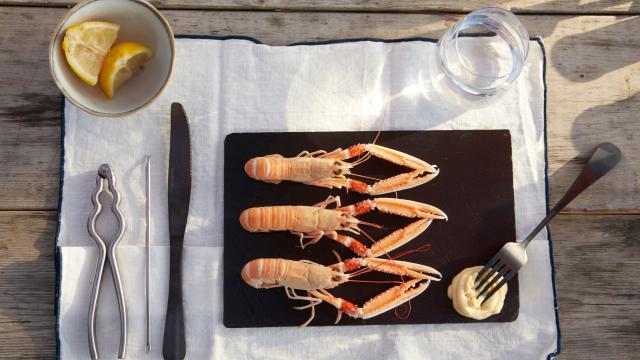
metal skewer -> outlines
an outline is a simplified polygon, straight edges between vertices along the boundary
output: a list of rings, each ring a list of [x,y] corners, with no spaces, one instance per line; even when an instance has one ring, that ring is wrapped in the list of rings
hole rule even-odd
[[[146,227],[145,250],[145,294],[146,316],[146,343],[145,352],[150,353],[150,275],[150,243],[151,231],[150,220],[151,222],[150,213],[151,203],[150,165],[150,155],[145,156],[146,162]]]

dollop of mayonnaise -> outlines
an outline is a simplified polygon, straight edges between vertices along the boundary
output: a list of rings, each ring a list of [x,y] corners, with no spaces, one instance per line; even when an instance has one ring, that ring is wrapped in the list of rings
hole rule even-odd
[[[451,284],[448,288],[447,293],[448,297],[452,300],[454,309],[461,315],[478,320],[482,320],[492,315],[499,313],[502,309],[507,292],[507,285],[502,286],[491,298],[481,305],[484,295],[476,299],[476,292],[474,289],[475,278],[484,266],[477,266],[464,269],[454,277]]]

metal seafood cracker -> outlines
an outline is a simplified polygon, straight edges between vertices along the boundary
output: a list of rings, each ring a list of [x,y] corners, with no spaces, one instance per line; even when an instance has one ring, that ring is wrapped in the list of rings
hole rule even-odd
[[[116,248],[125,230],[125,220],[119,208],[119,204],[122,196],[116,187],[116,179],[109,164],[101,164],[98,170],[98,174],[96,178],[96,188],[93,193],[91,199],[94,207],[88,220],[88,232],[98,246],[99,254],[94,280],[89,312],[89,346],[92,359],[99,359],[99,355],[96,338],[96,328],[97,306],[103,274],[105,267],[105,260],[108,259],[115,287],[120,315],[120,342],[118,354],[118,358],[121,359],[125,358],[127,335],[127,320],[124,294],[116,257]],[[114,239],[107,245],[96,230],[96,221],[102,209],[99,197],[105,191],[110,192],[113,196],[113,200],[111,208],[116,217],[118,224],[118,228]]]

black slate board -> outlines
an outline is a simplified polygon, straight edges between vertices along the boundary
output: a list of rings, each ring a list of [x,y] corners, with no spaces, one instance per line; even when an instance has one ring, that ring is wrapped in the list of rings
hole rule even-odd
[[[440,208],[448,214],[450,221],[436,221],[420,236],[391,254],[432,243],[432,248],[429,252],[409,254],[401,260],[423,263],[438,269],[443,275],[443,281],[432,282],[429,289],[411,301],[411,312],[407,319],[399,318],[393,310],[368,320],[352,319],[345,315],[339,325],[450,323],[478,322],[458,315],[446,295],[447,288],[454,276],[464,268],[483,264],[506,243],[515,239],[515,222],[510,133],[506,130],[461,130],[457,131],[390,131],[381,133],[378,143],[413,155],[439,167],[441,172],[435,179],[419,187],[398,192],[400,198],[424,202]],[[345,148],[353,144],[371,142],[376,132],[316,132],[312,133],[248,133],[228,135],[225,140],[224,187],[224,326],[232,327],[298,326],[309,317],[309,309],[300,311],[291,308],[307,303],[288,299],[282,289],[255,289],[245,284],[240,275],[242,267],[250,260],[263,257],[311,260],[323,264],[332,264],[337,261],[330,250],[337,250],[343,259],[355,256],[338,243],[326,238],[303,250],[298,247],[297,237],[287,232],[249,233],[240,226],[238,218],[243,209],[256,206],[283,205],[311,205],[322,201],[329,195],[340,195],[344,206],[366,199],[363,195],[336,189],[332,190],[290,182],[273,185],[248,178],[243,168],[246,161],[252,157],[278,153],[287,157],[294,156],[303,150],[332,150],[338,147]],[[329,291],[361,306],[368,299],[394,284],[348,283]],[[367,228],[368,233],[376,240],[396,229],[409,224],[412,220],[390,215],[370,213],[358,217],[363,220],[385,225],[381,230]],[[510,322],[517,318],[519,308],[518,277],[510,280],[507,298],[502,313],[488,318],[483,322]],[[373,158],[354,169],[356,173],[382,178],[405,172],[406,168]],[[325,303],[316,306],[316,315],[310,326],[333,325],[336,315],[336,309]],[[384,274],[365,274],[361,279],[395,280],[399,278]]]

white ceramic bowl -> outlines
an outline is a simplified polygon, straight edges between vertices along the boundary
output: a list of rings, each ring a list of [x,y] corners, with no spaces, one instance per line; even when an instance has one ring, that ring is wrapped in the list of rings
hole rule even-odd
[[[164,16],[150,4],[142,0],[89,0],[78,4],[68,11],[57,27],[51,40],[49,51],[50,70],[55,83],[67,99],[86,112],[99,116],[115,117],[128,115],[145,107],[158,97],[170,80],[174,61],[175,48],[173,32]],[[108,99],[98,85],[92,87],[78,78],[68,65],[61,45],[66,29],[74,25],[90,20],[97,21],[107,21],[120,25],[120,29],[114,45],[124,41],[136,41],[154,50],[154,57],[147,61],[142,70],[126,83],[115,95],[113,99]]]

